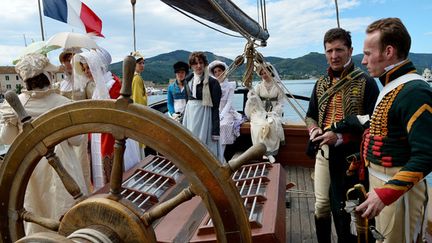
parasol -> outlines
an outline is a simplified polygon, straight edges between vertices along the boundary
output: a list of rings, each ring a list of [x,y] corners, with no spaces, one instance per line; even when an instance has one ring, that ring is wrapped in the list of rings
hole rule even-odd
[[[48,39],[47,44],[48,45],[56,45],[61,47],[65,49],[72,48],[80,48],[93,49],[97,49],[98,47],[95,41],[88,35],[79,33],[71,32],[61,32],[54,35]]]
[[[42,54],[44,55],[53,50],[55,50],[61,48],[61,46],[57,45],[48,45],[46,41],[37,41],[30,44],[21,51],[19,55],[12,63],[15,65],[21,58],[27,54],[34,53]]]

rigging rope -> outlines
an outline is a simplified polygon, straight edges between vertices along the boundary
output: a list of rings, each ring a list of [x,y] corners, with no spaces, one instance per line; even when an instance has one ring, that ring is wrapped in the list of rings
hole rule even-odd
[[[252,42],[248,42],[245,47],[244,54],[245,52],[246,62],[246,68],[245,72],[243,76],[243,86],[247,87],[249,89],[253,88],[252,87],[252,81],[253,77],[254,65],[255,54],[256,52]]]
[[[233,73],[238,67],[244,63],[244,58],[246,58],[246,70],[243,79],[243,86],[247,87],[250,91],[252,84],[253,72],[255,67],[254,63],[264,64],[264,60],[263,56],[255,50],[254,46],[257,45],[254,38],[226,13],[218,3],[214,0],[208,0],[212,5],[227,22],[236,29],[242,36],[248,40],[243,55],[239,55],[222,74],[224,79]],[[297,108],[297,106],[306,114],[305,110],[293,95],[280,80],[276,80],[272,78],[275,82],[278,88],[284,93],[288,93],[289,97],[285,96],[288,102],[299,116],[304,122],[305,118]],[[184,11],[170,4],[167,5],[171,7],[186,16],[207,27],[224,34],[235,37],[242,37],[240,36],[234,35],[215,28],[195,18]],[[265,0],[257,0],[259,7],[257,6],[261,11],[262,28],[267,31],[266,5]],[[291,97],[296,103],[296,107],[290,99]],[[259,9],[258,11],[258,23],[259,21]],[[267,72],[269,70],[263,69]]]
[[[221,16],[225,18],[226,22],[227,20],[229,24],[237,29],[237,30],[242,36],[248,40],[252,40],[253,39],[251,35],[245,30],[225,12],[219,4],[214,0],[209,0],[209,3],[218,11]]]
[[[222,74],[224,79],[229,76],[239,67],[244,63],[244,54],[237,56],[234,60]]]
[[[257,5],[257,19],[258,17],[257,21],[260,22],[260,8],[259,3],[260,5],[260,0],[257,0],[256,7]]]
[[[203,25],[209,28],[226,35],[238,38],[243,38],[243,36],[235,35],[229,33],[218,29],[203,22],[186,13],[186,11],[184,11],[178,8],[177,7],[170,4],[166,4],[182,14]]]
[[[266,31],[267,31],[267,25],[266,8],[266,1],[264,0],[257,0],[257,10],[258,22],[260,22],[261,21],[263,29]]]
[[[276,85],[284,94],[288,93],[289,97],[285,96],[284,96],[288,102],[289,104],[303,121],[305,121],[305,117],[302,114],[297,107],[298,107],[304,112],[302,113],[306,113],[305,109],[302,106],[289,90],[280,80],[275,79],[268,69],[267,68],[263,68],[263,69],[267,74],[270,78],[271,76],[273,83],[274,81]],[[258,65],[262,65],[265,63],[262,54],[256,51],[256,62]],[[290,98],[292,98],[296,104],[297,105],[294,105]]]
[[[288,102],[290,103],[293,108],[300,116],[304,121],[304,119],[300,114],[297,109],[291,102],[289,98],[292,98],[296,104],[302,111],[304,113],[306,113],[306,111],[303,107],[294,96],[290,91],[281,81],[282,80],[276,80],[273,78],[272,78],[282,91],[286,94],[288,94],[289,97],[287,97]],[[261,55],[261,53],[258,54]]]
[[[250,33],[243,28],[225,12],[223,8],[219,4],[216,0],[207,0],[219,14],[242,36],[234,35],[216,28],[205,23],[192,16],[179,8],[171,4],[165,3],[170,7],[193,20],[209,28],[226,35],[239,38],[243,37],[249,41],[255,42],[257,39],[253,37]],[[265,20],[266,16],[265,4],[265,0],[259,0],[263,6],[261,6],[261,13],[263,20],[263,26],[262,27],[265,32],[267,32],[267,21]],[[266,46],[266,40],[261,40],[261,46]],[[259,21],[258,24],[259,26]]]
[[[223,71],[220,75],[219,77],[215,77],[219,80],[219,79],[224,80],[228,77],[240,66],[244,63],[244,54],[240,55],[238,55],[234,60],[228,67],[228,68]],[[237,81],[236,84],[237,86]]]
[[[253,42],[248,42],[245,47],[244,54],[237,56],[236,58],[221,75],[223,75],[223,79],[229,76],[240,66],[244,63],[244,59],[246,58],[246,68],[245,72],[243,76],[243,85],[250,90],[252,89],[252,81],[254,69],[259,65],[264,65],[265,61],[262,54],[255,50]],[[301,119],[305,122],[305,117],[303,116],[306,112],[304,108],[285,85],[281,81],[276,79],[270,74],[268,68],[262,69],[270,76],[275,83],[277,88],[280,89],[283,93],[289,96],[284,96],[287,101]],[[302,115],[301,111],[304,113]],[[293,99],[293,101],[290,100]]]

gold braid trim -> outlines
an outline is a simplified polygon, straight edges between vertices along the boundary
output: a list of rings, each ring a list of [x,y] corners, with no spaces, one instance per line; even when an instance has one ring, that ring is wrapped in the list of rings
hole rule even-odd
[[[363,104],[364,96],[366,85],[366,79],[364,75],[361,75],[353,80],[351,79],[346,80],[345,82],[351,82],[346,86],[336,93],[342,92],[342,99],[336,102],[342,102],[342,104],[335,104],[342,106],[343,113],[343,117],[352,114],[364,114]],[[328,89],[332,86],[332,82],[329,76],[325,76],[320,78],[317,82],[317,86],[316,91],[318,101],[326,91]],[[325,119],[325,116],[333,116],[336,114],[329,114],[325,111],[327,111],[328,102],[333,98],[331,97],[318,105],[319,109],[318,119],[318,123],[319,127],[323,127]]]
[[[370,134],[374,136],[381,136],[386,137],[388,133],[388,114],[391,107],[396,97],[402,89],[404,85],[403,83],[402,85],[400,85],[384,96],[380,103],[379,103],[374,111],[370,121]]]
[[[319,100],[323,95],[327,89],[331,87],[332,84],[330,76],[327,75],[322,77],[317,81],[316,90],[317,100]],[[322,103],[318,104],[319,113],[318,116],[318,126],[321,127],[322,127],[324,119],[325,112],[327,109],[327,104],[329,99],[328,99]],[[324,107],[324,109],[320,108],[323,107]]]
[[[410,119],[407,125],[407,130],[409,134],[410,131],[412,126],[417,119],[419,117],[426,111],[430,111],[428,112],[432,113],[432,108],[428,104],[424,104],[416,111]]]
[[[360,79],[352,81],[352,84],[342,91],[342,108],[344,112],[345,116],[351,114],[364,114],[365,112],[363,108],[363,103],[366,84],[366,80],[364,77]]]

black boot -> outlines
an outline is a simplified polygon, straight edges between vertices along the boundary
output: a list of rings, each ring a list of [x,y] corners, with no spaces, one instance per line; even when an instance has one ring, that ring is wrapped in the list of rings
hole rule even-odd
[[[315,220],[316,232],[318,243],[331,243],[331,218],[330,216],[318,218],[315,215]]]

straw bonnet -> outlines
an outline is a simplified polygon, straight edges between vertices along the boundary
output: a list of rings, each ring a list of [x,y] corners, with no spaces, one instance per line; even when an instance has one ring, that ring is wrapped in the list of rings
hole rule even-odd
[[[132,51],[130,55],[134,57],[135,58],[137,63],[142,60],[144,60],[144,56],[139,52],[138,51],[134,51],[133,53]]]
[[[42,73],[47,72],[57,72],[59,68],[50,63],[48,58],[45,56],[41,54],[35,53],[30,53],[21,58],[16,65],[15,68],[16,71],[23,81],[25,81],[30,78],[34,77]]]
[[[59,59],[60,63],[63,63],[64,56],[67,54],[73,54],[71,55],[75,54],[80,53],[83,51],[79,48],[74,47],[72,48],[65,48],[62,52],[61,54],[60,52]]]

